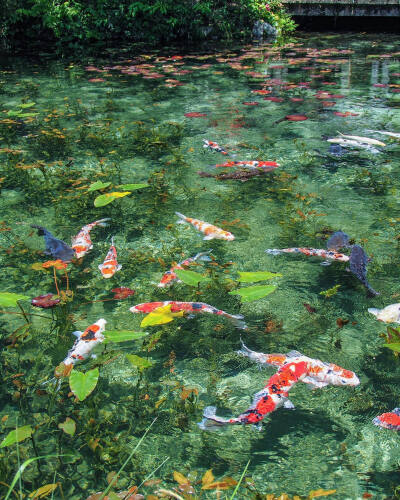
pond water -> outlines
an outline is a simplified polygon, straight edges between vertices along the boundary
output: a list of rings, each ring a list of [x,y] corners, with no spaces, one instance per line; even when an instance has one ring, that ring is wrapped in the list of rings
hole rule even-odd
[[[378,132],[400,133],[400,47],[396,35],[314,34],[301,35],[288,45],[257,44],[205,52],[106,50],[101,58],[55,59],[43,53],[38,59],[16,58],[1,60],[0,87],[1,291],[25,295],[19,307],[2,307],[1,334],[0,438],[4,438],[17,426],[31,426],[33,436],[0,449],[0,487],[5,495],[20,462],[41,455],[69,455],[29,464],[15,490],[27,494],[44,485],[58,483],[52,498],[84,499],[105,488],[157,416],[150,430],[122,471],[114,492],[141,485],[138,492],[151,499],[162,487],[186,498],[231,498],[232,489],[222,490],[229,480],[202,490],[202,476],[210,468],[218,481],[229,476],[237,480],[251,461],[235,498],[272,498],[281,494],[306,498],[313,489],[337,499],[393,498],[399,484],[400,449],[398,433],[374,426],[371,419],[400,405],[399,360],[385,345],[387,325],[377,321],[367,308],[382,308],[399,300],[400,212],[400,140]],[[295,410],[282,408],[266,416],[261,432],[251,426],[229,426],[215,433],[198,428],[205,406],[217,406],[217,415],[237,416],[249,407],[253,396],[277,370],[264,368],[237,354],[241,339],[253,350],[265,353],[296,351],[356,372],[360,386],[315,389],[299,382],[289,393]],[[73,330],[84,330],[100,318],[107,319],[107,330],[147,331],[148,335],[137,340],[97,345],[91,356],[73,369],[84,373],[97,367],[101,375],[92,393],[81,402],[71,394],[67,376],[54,383],[54,370],[63,360],[74,342]],[[368,281],[381,295],[372,297],[342,261],[322,266],[323,259],[297,254],[266,255],[265,249],[293,247],[325,248],[328,237],[340,229],[369,254]],[[246,318],[247,330],[238,330],[229,318],[206,314],[173,319],[169,324],[139,327],[144,316],[128,311],[134,304],[156,301],[200,301]],[[91,233],[94,249],[62,270],[41,267],[55,256],[44,255],[44,241],[30,225],[40,225],[68,244],[83,225],[108,217],[108,227],[95,227]],[[156,287],[162,276],[174,263],[212,249],[211,261],[199,261],[189,269],[211,279],[194,286],[176,282],[167,288]],[[281,165],[270,172],[239,169],[239,177],[250,171],[262,174],[249,179],[212,178],[198,175],[232,173],[238,167],[214,168],[214,164],[248,160],[274,161]],[[202,234],[189,224],[177,225],[176,210],[234,233],[235,241],[204,241]],[[385,146],[334,147],[326,140],[342,134],[366,137],[385,142]],[[240,287],[276,284],[273,294],[241,304],[240,296],[228,293]],[[113,239],[121,269],[105,280],[99,270]],[[282,274],[268,281],[238,284],[238,272],[270,271]],[[51,308],[32,307],[29,298],[56,293],[54,273],[62,302]],[[110,204],[94,207],[94,199],[109,192],[128,192],[130,184],[149,184],[123,197],[104,197]],[[113,299],[113,288],[128,287],[136,292],[124,299]],[[217,142],[228,155],[203,147],[205,140]],[[77,428],[69,434],[58,425],[73,419]],[[98,190],[87,190],[97,180],[109,184]]]

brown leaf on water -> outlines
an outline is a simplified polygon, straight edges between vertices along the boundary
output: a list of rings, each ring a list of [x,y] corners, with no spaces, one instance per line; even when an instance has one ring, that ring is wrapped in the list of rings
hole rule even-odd
[[[349,320],[348,319],[344,319],[339,317],[338,319],[337,317],[336,323],[338,327],[339,328],[343,328],[343,326],[345,326],[348,322],[349,324]]]
[[[309,499],[311,499],[319,497],[328,496],[333,494],[336,493],[337,490],[329,490],[317,489],[319,490],[310,491],[308,498]]]
[[[34,499],[44,498],[51,494],[57,487],[59,483],[56,483],[52,484],[48,484],[41,487],[36,490],[30,494],[29,493],[29,498]]]
[[[210,469],[206,471],[202,478],[202,485],[204,486],[213,482],[214,480],[215,479],[213,474],[212,473],[212,469]]]
[[[316,309],[309,304],[307,303],[303,303],[303,305],[307,310],[310,314],[316,313]]]
[[[228,489],[234,486],[236,486],[237,482],[233,478],[229,477],[226,477],[218,481],[211,483],[202,486],[202,490],[209,490],[214,489],[223,490]]]
[[[174,471],[173,474],[174,480],[180,484],[180,485],[189,484],[190,484],[190,482],[188,478],[187,478],[182,474],[180,472]]]
[[[186,400],[192,393],[196,395],[196,397],[199,393],[198,389],[194,387],[184,386],[182,389],[181,395],[180,395],[182,400]]]

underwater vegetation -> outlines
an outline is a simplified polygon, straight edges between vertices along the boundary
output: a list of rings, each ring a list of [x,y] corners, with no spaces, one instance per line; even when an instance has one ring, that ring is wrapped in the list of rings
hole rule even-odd
[[[154,51],[106,50],[101,58],[24,60],[6,60],[1,70],[0,119],[0,261],[3,270],[0,289],[0,493],[2,497],[90,499],[220,498],[227,499],[396,498],[399,451],[395,417],[399,399],[398,275],[399,271],[399,117],[398,113],[399,55],[392,37],[310,36],[282,45],[263,44],[181,53],[175,48]],[[208,432],[196,425],[203,417],[224,424],[251,408],[249,424],[263,416],[264,429],[239,425]],[[260,371],[250,356],[278,356],[296,364],[266,366]],[[333,387],[332,365],[353,376],[351,387]],[[251,355],[237,353],[243,341]],[[311,381],[322,390],[306,390]],[[292,365],[297,378],[290,381]]]

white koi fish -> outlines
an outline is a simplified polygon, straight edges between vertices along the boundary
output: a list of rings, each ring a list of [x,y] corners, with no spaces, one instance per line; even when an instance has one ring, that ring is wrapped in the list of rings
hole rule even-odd
[[[340,138],[335,138],[327,139],[328,142],[342,145],[343,147],[347,147],[360,148],[368,150],[370,152],[375,154],[380,152],[380,150],[369,145],[364,143],[359,142],[355,140],[345,139],[347,138],[338,137]]]
[[[117,254],[116,249],[113,242],[113,238],[112,237],[110,249],[107,254],[103,263],[98,266],[99,269],[104,278],[110,278],[118,271],[123,267],[117,263]]]
[[[344,262],[349,262],[349,256],[333,250],[317,249],[311,248],[291,247],[293,248],[275,249],[268,249],[264,251],[268,254],[277,255],[284,253],[300,253],[307,256],[311,256],[320,257],[324,259],[334,260]]]
[[[191,265],[198,260],[207,261],[211,261],[211,258],[207,255],[213,250],[208,250],[210,251],[197,253],[194,257],[187,258],[180,262],[173,265],[169,271],[165,272],[157,286],[160,287],[165,287],[171,284],[175,281],[180,282],[174,270],[179,270],[179,269],[183,270],[187,267]]]
[[[375,315],[378,320],[387,323],[400,323],[400,303],[397,303],[386,306],[384,309],[369,308],[368,310],[371,314]]]
[[[107,226],[106,221],[110,220],[110,218],[105,218],[86,225],[82,228],[76,236],[72,238],[72,243],[71,248],[75,251],[77,259],[83,257],[87,252],[93,248],[92,242],[90,236],[90,231],[96,226],[104,227]]]
[[[178,212],[174,213],[181,219],[177,224],[182,224],[186,222],[192,224],[197,230],[201,232],[205,235],[203,239],[206,240],[217,239],[221,239],[231,241],[235,239],[235,236],[231,233],[209,223],[196,219],[188,217]]]
[[[372,138],[357,136],[343,134],[339,133],[341,137],[343,137],[347,139],[354,140],[360,143],[371,145],[382,146],[382,147],[386,146],[386,144],[378,140]]]

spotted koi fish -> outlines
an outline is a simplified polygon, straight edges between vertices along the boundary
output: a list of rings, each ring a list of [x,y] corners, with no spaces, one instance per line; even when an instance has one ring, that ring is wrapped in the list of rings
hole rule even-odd
[[[113,238],[112,237],[111,245],[103,263],[98,266],[99,269],[104,278],[110,278],[118,271],[123,267],[117,263],[117,254],[116,249],[113,242]]]
[[[216,169],[220,167],[225,168],[235,167],[242,168],[255,169],[272,170],[280,166],[277,162],[271,161],[231,161],[220,164],[213,165]]]
[[[307,374],[302,380],[303,382],[311,385],[313,389],[320,388],[330,385],[345,385],[354,386],[359,385],[360,381],[354,372],[345,369],[333,363],[329,363],[316,359],[310,358],[297,351],[292,351],[286,354],[266,354],[253,351],[247,348],[242,341],[242,348],[237,353],[250,359],[262,365],[269,365],[281,368],[287,364],[293,362],[307,362]]]
[[[235,239],[235,236],[231,233],[209,223],[196,219],[188,217],[178,212],[174,212],[181,220],[178,221],[178,224],[182,224],[186,222],[191,224],[199,231],[205,234],[203,240],[220,239],[231,241]]]
[[[58,365],[55,371],[55,377],[68,376],[72,370],[74,364],[87,358],[95,346],[104,341],[105,338],[103,334],[107,322],[105,319],[101,318],[93,324],[88,327],[84,332],[78,331],[72,333],[78,337],[66,357],[60,365]]]
[[[293,248],[275,249],[269,249],[265,250],[266,253],[272,255],[278,255],[282,253],[301,253],[305,255],[310,256],[320,257],[324,259],[334,260],[343,262],[347,262],[350,260],[348,256],[333,250],[318,249],[310,248],[303,248],[291,247]],[[327,262],[325,265],[329,265]]]
[[[203,146],[205,148],[211,149],[212,151],[219,152],[225,155],[228,155],[228,152],[227,152],[220,146],[215,142],[204,139],[203,142],[204,143]]]
[[[107,226],[106,221],[110,220],[110,218],[106,218],[94,222],[84,226],[75,237],[72,238],[72,243],[71,248],[75,251],[77,259],[83,257],[87,252],[93,248],[92,242],[90,236],[90,231],[96,226],[104,227]]]
[[[267,414],[274,411],[282,406],[294,409],[293,405],[288,398],[288,393],[295,384],[300,381],[311,384],[314,388],[320,388],[329,385],[343,385],[354,386],[359,384],[359,379],[354,373],[331,363],[327,363],[307,357],[296,351],[292,351],[286,355],[280,354],[266,354],[253,352],[243,345],[240,354],[244,355],[257,362],[279,366],[277,373],[270,378],[265,388],[255,395],[252,406],[238,417],[227,419],[216,416],[216,407],[207,407],[203,414],[203,420],[198,425],[204,430],[214,430],[221,426],[229,424],[259,424]]]
[[[192,264],[198,260],[207,261],[211,260],[208,254],[213,250],[210,250],[206,252],[197,253],[194,257],[188,258],[180,262],[173,265],[170,270],[165,273],[162,277],[160,283],[156,286],[161,287],[165,287],[171,284],[175,281],[180,282],[174,270],[180,269],[184,269]]]
[[[238,329],[246,329],[247,327],[243,320],[243,315],[233,315],[218,309],[208,304],[200,302],[188,302],[166,301],[162,302],[153,302],[137,304],[129,309],[132,313],[144,313],[148,314],[161,307],[171,305],[171,312],[176,312],[183,311],[190,315],[200,313],[209,313],[225,317],[231,320]]]
[[[374,424],[383,428],[399,431],[400,429],[400,408],[393,408],[392,412],[384,413],[374,418],[373,421]]]

